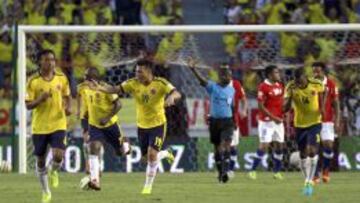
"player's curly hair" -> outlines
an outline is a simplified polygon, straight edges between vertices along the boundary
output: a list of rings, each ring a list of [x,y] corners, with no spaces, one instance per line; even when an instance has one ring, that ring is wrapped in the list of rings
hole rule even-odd
[[[320,67],[324,73],[327,73],[327,68],[325,63],[323,62],[317,61],[313,63],[312,62],[312,67]]]

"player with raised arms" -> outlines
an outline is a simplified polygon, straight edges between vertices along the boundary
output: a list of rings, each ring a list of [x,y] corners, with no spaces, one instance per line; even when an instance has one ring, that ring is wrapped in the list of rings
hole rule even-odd
[[[143,156],[147,156],[146,180],[141,194],[151,194],[154,180],[157,172],[159,161],[164,158],[167,158],[170,163],[175,159],[170,150],[163,150],[163,144],[165,139],[167,126],[166,123],[165,108],[174,105],[176,101],[180,99],[181,96],[174,86],[165,79],[160,77],[155,77],[153,68],[153,64],[150,60],[142,59],[137,62],[135,70],[135,77],[131,78],[116,86],[104,85],[96,83],[98,88],[102,91],[110,93],[115,93],[119,94],[128,93],[133,96],[136,106],[136,112],[138,132],[138,138],[141,150]]]

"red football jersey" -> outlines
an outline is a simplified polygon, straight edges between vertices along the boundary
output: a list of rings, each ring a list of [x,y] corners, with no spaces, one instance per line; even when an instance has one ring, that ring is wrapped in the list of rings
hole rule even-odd
[[[265,81],[261,83],[258,87],[258,93],[257,98],[258,102],[262,102],[263,103],[265,108],[272,114],[280,118],[283,118],[283,113],[282,108],[284,100],[283,98],[284,94],[284,87],[282,83],[277,82],[273,84],[270,81],[266,80]],[[259,119],[263,121],[269,121],[271,120],[269,116],[267,116],[264,112],[260,111],[259,112]]]
[[[246,95],[244,90],[240,82],[236,80],[233,79],[231,82],[232,87],[235,89],[234,101],[234,109],[237,111],[235,111],[233,116],[237,125],[239,124],[240,117],[239,106],[239,102],[244,98],[246,98]]]
[[[333,122],[335,117],[335,110],[332,105],[335,99],[338,98],[338,89],[335,82],[327,77],[326,76],[322,84],[324,84],[326,89],[327,95],[325,106],[325,111],[322,120],[324,122]]]

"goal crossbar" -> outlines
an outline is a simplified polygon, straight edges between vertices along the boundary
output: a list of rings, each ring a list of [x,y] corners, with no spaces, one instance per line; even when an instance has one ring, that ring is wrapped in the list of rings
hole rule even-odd
[[[263,32],[267,31],[270,32],[281,32],[285,31],[292,32],[301,31],[305,32],[318,31],[343,31],[360,30],[360,24],[305,24],[303,25],[297,24],[295,25],[187,25],[165,26],[65,26],[39,26],[23,25],[19,26],[19,31],[29,33],[44,33],[48,32],[67,33],[75,33],[94,32],[94,27],[96,27],[96,32],[111,32],[134,33],[159,32],[191,32],[198,33],[204,32],[208,33],[227,32]]]

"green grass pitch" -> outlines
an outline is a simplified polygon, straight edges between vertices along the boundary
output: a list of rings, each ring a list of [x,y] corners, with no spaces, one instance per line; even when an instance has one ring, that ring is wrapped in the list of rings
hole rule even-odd
[[[314,195],[311,197],[306,197],[301,194],[303,180],[300,173],[284,173],[286,179],[282,181],[274,180],[271,173],[258,173],[258,179],[254,181],[247,179],[244,173],[237,173],[235,178],[231,180],[228,184],[220,184],[216,182],[216,173],[197,173],[173,174],[166,173],[158,175],[155,181],[152,195],[144,196],[140,194],[144,180],[144,173],[134,173],[130,174],[118,173],[104,173],[102,180],[102,191],[98,192],[90,191],[83,191],[78,188],[79,181],[83,176],[83,174],[60,174],[60,187],[57,189],[52,189],[53,203],[126,203],[148,202],[167,203],[176,202],[193,203],[206,203],[215,202],[219,203],[244,202],[265,203],[324,202],[329,203],[336,202],[347,203],[360,202],[360,173],[352,172],[332,173],[332,179],[330,184],[321,184],[316,186]],[[29,173],[28,175],[8,174],[0,174],[0,202],[9,203],[32,203],[41,202],[41,197],[40,186],[35,175]]]

